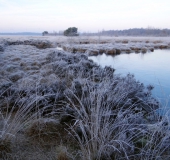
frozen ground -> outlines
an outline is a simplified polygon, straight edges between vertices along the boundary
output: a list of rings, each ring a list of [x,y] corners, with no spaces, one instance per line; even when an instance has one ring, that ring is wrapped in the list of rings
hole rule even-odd
[[[3,53],[0,54],[1,61],[0,64],[1,70],[0,68],[0,72],[1,80],[0,78],[1,83],[11,82],[17,82],[19,83],[19,87],[24,87],[24,85],[28,86],[29,85],[34,85],[33,80],[36,80],[36,82],[45,83],[45,81],[49,83],[57,78],[54,74],[50,73],[50,66],[46,65],[44,65],[46,56],[50,53],[54,51],[54,49],[47,49],[41,50],[36,48],[36,47],[28,45],[12,45],[7,47]]]
[[[104,41],[102,45],[111,44],[114,42],[121,44],[127,44],[127,40],[119,37],[76,37],[72,38],[66,37],[9,37],[0,37],[0,45],[2,49],[0,52],[0,152],[0,158],[7,159],[33,159],[67,159],[84,159],[82,160],[101,159],[105,160],[114,159],[141,159],[144,157],[145,159],[170,158],[170,154],[169,147],[170,143],[169,134],[169,121],[164,117],[160,117],[155,113],[155,109],[159,108],[159,104],[151,95],[152,86],[144,86],[140,82],[136,81],[132,75],[128,75],[125,77],[120,77],[114,74],[114,69],[109,67],[102,68],[88,59],[87,55],[80,53],[71,53],[56,49],[57,46],[66,44],[75,46],[78,44],[87,45],[96,44],[98,39]],[[170,43],[166,39],[160,43]],[[139,39],[131,38],[131,40],[140,41]],[[142,42],[147,40],[141,37]],[[154,39],[154,41],[160,41],[160,39]]]
[[[31,40],[29,39],[38,40],[48,40],[55,43],[62,43],[62,42],[66,43],[70,41],[77,42],[77,43],[82,41],[83,42],[97,43],[98,42],[113,42],[118,41],[116,42],[121,42],[125,40],[129,42],[144,42],[148,41],[151,42],[157,42],[170,43],[170,38],[168,37],[128,37],[119,37],[101,36],[82,36],[74,37],[56,36],[1,36],[0,34],[0,41],[3,40]]]
[[[17,41],[24,42],[28,41],[31,42],[35,42],[42,41],[46,43],[47,42],[51,43],[52,47],[60,47],[64,49],[66,51],[73,53],[77,53],[77,52],[81,53],[85,53],[89,55],[96,55],[104,53],[111,55],[114,55],[122,53],[122,52],[127,53],[135,52],[136,53],[143,52],[141,53],[151,52],[149,51],[153,52],[155,48],[156,49],[165,49],[170,48],[170,39],[167,37],[117,37],[97,36],[83,36],[75,37],[55,36],[0,36],[0,42],[6,41],[10,44],[14,43]],[[0,45],[0,51],[2,47]]]

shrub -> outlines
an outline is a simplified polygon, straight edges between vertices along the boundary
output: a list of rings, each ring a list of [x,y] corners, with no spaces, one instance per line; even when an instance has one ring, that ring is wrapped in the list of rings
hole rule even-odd
[[[41,34],[44,36],[48,34],[48,31],[45,31]]]
[[[64,35],[67,36],[78,36],[77,30],[79,29],[75,27],[71,27],[69,28],[68,29],[64,31]]]

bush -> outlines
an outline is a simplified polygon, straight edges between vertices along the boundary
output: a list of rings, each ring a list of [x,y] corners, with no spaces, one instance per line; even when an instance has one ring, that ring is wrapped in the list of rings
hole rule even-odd
[[[75,27],[71,27],[69,28],[68,29],[64,31],[64,35],[67,36],[78,36],[77,30],[79,29]]]
[[[45,31],[41,34],[44,36],[48,34],[48,31]]]

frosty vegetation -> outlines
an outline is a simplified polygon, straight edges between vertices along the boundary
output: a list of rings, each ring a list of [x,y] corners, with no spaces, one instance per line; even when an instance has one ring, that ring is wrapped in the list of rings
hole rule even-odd
[[[168,160],[170,157],[170,135],[169,131],[170,125],[168,113],[162,117],[156,112],[160,105],[151,95],[152,86],[145,86],[134,79],[133,75],[128,74],[125,78],[114,74],[114,69],[110,67],[102,68],[88,59],[87,55],[78,52],[74,54],[53,48],[57,43],[39,40],[23,42],[23,40],[11,43],[7,40],[1,40],[0,47],[0,146],[0,159],[6,159],[25,160],[30,159],[34,160],[43,159],[55,159],[62,160],[73,159],[77,160],[81,159],[86,160],[129,160],[133,159],[150,160],[160,159]],[[39,46],[46,46],[46,44],[51,44],[46,47]]]
[[[169,41],[165,42],[158,40],[152,41],[154,40],[130,40],[126,39],[118,40],[105,40],[99,39],[97,40],[91,40],[91,42],[88,40],[83,40],[77,41],[73,43],[61,44],[60,46],[66,51],[68,51],[72,53],[80,52],[81,53],[86,53],[89,55],[97,55],[105,53],[105,54],[114,56],[119,54],[122,53],[133,53],[131,52],[140,53],[152,52],[156,49],[166,49],[170,48],[170,43]]]

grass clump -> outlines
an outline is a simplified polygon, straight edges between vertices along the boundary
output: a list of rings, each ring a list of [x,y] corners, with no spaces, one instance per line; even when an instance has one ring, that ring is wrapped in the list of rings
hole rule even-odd
[[[128,106],[129,100],[125,99],[130,95],[130,91],[125,94],[122,91],[122,95],[114,99],[108,96],[116,96],[118,90],[112,90],[112,95],[109,93],[107,91],[108,84],[102,84],[102,88],[97,88],[91,87],[88,83],[81,89],[84,91],[81,98],[79,98],[73,93],[74,100],[68,96],[70,106],[76,111],[75,123],[70,126],[70,131],[77,140],[80,147],[83,160],[100,159],[118,159],[122,157],[125,159],[135,154],[136,142],[142,135],[147,133],[147,126],[144,120],[144,114],[141,112],[135,113],[134,108],[138,106],[140,103],[133,104]],[[117,106],[124,99],[124,106]]]

